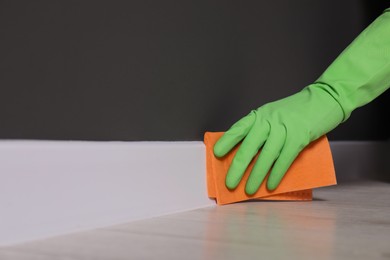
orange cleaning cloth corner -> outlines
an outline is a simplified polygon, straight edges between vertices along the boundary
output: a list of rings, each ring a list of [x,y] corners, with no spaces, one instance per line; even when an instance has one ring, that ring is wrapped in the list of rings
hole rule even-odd
[[[214,145],[224,132],[205,132],[204,141],[206,148],[207,186],[208,192],[208,196],[215,199],[219,205],[254,199],[269,200],[312,200],[312,189],[320,187],[333,185],[337,184],[330,146],[326,136],[321,137],[307,146],[299,155],[286,173],[278,187],[274,191],[269,191],[266,187],[267,176],[257,192],[250,196],[245,193],[245,185],[252,168],[260,152],[256,156],[247,169],[240,183],[236,189],[230,191],[225,185],[225,178],[230,165],[239,147],[239,145],[234,148],[231,152],[222,158],[214,157],[213,150]]]

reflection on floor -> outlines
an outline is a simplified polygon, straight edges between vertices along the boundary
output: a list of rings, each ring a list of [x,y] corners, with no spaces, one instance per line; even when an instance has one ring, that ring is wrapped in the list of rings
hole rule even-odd
[[[311,202],[249,202],[223,206],[205,208],[101,229],[58,237],[11,247],[0,248],[0,260],[15,259],[42,260],[71,259],[226,259],[390,259],[390,184],[375,182],[360,182],[352,184],[317,189],[314,193],[315,200]]]

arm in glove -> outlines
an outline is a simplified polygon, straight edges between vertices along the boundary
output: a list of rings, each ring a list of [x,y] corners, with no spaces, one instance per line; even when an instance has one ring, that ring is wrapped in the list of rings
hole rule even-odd
[[[390,9],[388,9],[380,16],[357,37],[339,56],[320,77],[317,81],[292,96],[264,105],[253,111],[233,125],[218,141],[214,147],[214,156],[221,157],[228,153],[235,145],[242,141],[241,146],[236,154],[226,176],[226,186],[231,189],[236,188],[249,164],[260,149],[263,149],[254,166],[246,184],[246,193],[255,194],[268,172],[272,167],[266,187],[271,190],[275,189],[294,160],[303,148],[313,141],[330,131],[348,118],[353,110],[368,103],[385,91],[390,85]]]

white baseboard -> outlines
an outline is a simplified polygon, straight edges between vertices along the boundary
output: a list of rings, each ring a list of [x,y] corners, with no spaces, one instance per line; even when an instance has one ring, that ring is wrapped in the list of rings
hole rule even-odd
[[[7,245],[116,224],[208,206],[215,205],[213,200],[208,199],[206,192],[205,171],[205,150],[202,142],[100,142],[78,141],[5,141],[0,141],[0,245]],[[390,159],[388,143],[368,142],[331,142],[336,171],[339,182],[368,177],[374,177],[381,172],[381,160],[385,164]],[[384,144],[387,145],[387,154],[383,153]]]
[[[205,175],[205,154],[203,142],[104,142],[70,141],[0,141],[0,245],[8,245],[72,232],[100,227],[182,211],[213,205],[214,201],[207,198]]]

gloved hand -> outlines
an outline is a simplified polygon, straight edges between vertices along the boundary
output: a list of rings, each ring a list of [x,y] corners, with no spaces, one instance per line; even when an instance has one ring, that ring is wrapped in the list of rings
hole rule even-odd
[[[247,167],[262,146],[263,148],[254,166],[246,184],[246,193],[251,194],[256,192],[270,168],[274,164],[266,186],[271,190],[275,189],[293,161],[302,149],[311,142],[337,126],[343,119],[343,112],[340,106],[322,84],[312,84],[298,93],[275,102],[269,103],[253,111],[233,125],[218,141],[214,147],[214,154],[218,157],[222,157],[244,138],[241,146],[237,152],[229,169],[226,179],[226,186],[231,189],[235,188],[239,183]]]
[[[359,35],[329,67],[316,82],[306,87],[301,91],[293,95],[275,102],[269,103],[253,111],[233,125],[218,141],[214,147],[214,155],[221,158],[242,140],[242,143],[233,160],[226,177],[226,186],[230,189],[236,188],[250,162],[260,149],[262,150],[254,166],[246,184],[246,193],[253,194],[257,191],[272,166],[266,187],[271,190],[275,189],[294,160],[303,148],[312,141],[327,133],[349,117],[353,110],[371,101],[385,91],[390,86],[390,9],[388,9]]]

